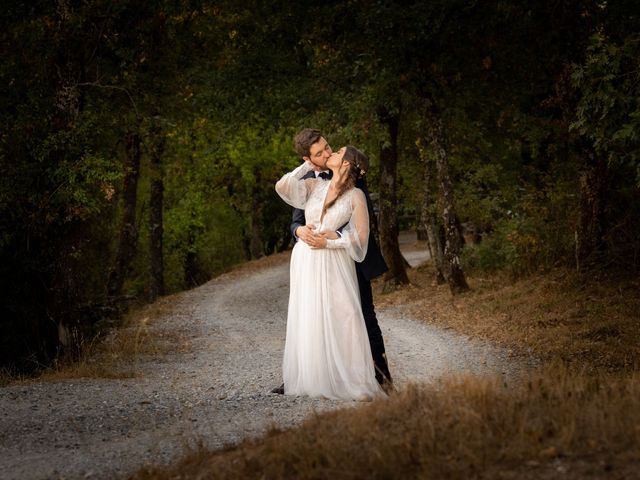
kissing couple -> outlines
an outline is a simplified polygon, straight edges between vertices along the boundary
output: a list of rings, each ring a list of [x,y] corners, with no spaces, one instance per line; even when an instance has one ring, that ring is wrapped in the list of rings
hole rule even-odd
[[[294,139],[294,147],[304,162],[294,170],[284,175],[275,185],[276,192],[285,202],[294,207],[291,230],[296,242],[291,255],[290,272],[290,292],[283,364],[283,384],[271,391],[275,393],[365,401],[382,396],[393,388],[385,353],[384,342],[374,309],[371,280],[388,270],[371,230],[376,220],[364,177],[370,165],[367,156],[353,146],[345,146],[334,153],[321,131],[305,127]]]

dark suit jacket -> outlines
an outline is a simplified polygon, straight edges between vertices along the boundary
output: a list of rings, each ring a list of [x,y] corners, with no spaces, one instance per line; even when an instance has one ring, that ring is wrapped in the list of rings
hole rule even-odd
[[[370,221],[370,233],[368,241],[367,254],[362,262],[356,262],[356,267],[367,280],[371,280],[386,272],[388,267],[382,255],[374,234],[377,230],[377,222],[372,202],[369,195],[365,179],[363,178],[356,181],[356,187],[361,189],[365,193]],[[292,217],[291,230],[292,236],[296,239],[295,232],[298,227],[306,224],[304,210],[298,209],[294,209]],[[314,175],[312,171],[303,178],[308,178]]]

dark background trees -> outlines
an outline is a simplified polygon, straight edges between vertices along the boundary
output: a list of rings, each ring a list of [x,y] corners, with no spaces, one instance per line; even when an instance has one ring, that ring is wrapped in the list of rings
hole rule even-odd
[[[392,269],[386,279],[390,286],[407,281],[396,238],[397,230],[428,223],[429,243],[453,292],[464,291],[466,270],[503,268],[517,275],[556,265],[637,273],[640,252],[638,7],[632,2],[516,2],[434,1],[230,2],[75,2],[63,0],[28,4],[10,1],[2,13],[0,82],[3,86],[0,149],[3,174],[0,181],[1,363],[24,370],[38,368],[62,353],[76,353],[83,340],[103,330],[103,318],[113,317],[129,303],[196,285],[235,263],[285,249],[289,244],[289,210],[273,193],[273,182],[296,162],[290,138],[303,126],[320,126],[335,147],[349,142],[364,150],[372,160],[368,188],[379,194],[380,238]],[[471,233],[482,242],[462,247],[462,235]]]

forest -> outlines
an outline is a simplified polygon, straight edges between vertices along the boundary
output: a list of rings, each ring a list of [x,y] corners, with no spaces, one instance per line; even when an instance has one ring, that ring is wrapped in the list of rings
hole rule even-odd
[[[8,371],[35,372],[62,356],[79,354],[85,342],[111,327],[126,308],[201,284],[236,264],[290,248],[290,209],[274,194],[274,181],[300,161],[292,148],[293,135],[303,127],[320,127],[334,148],[351,143],[366,152],[373,164],[367,180],[378,201],[379,241],[390,269],[383,280],[388,290],[409,282],[398,244],[398,231],[415,228],[428,243],[438,277],[456,295],[468,289],[465,275],[470,271],[505,272],[515,278],[561,266],[581,272],[606,272],[622,279],[639,274],[640,261],[640,6],[636,1],[572,0],[505,1],[449,0],[208,1],[186,0],[68,0],[21,2],[5,1],[1,14],[0,203],[0,366]]]

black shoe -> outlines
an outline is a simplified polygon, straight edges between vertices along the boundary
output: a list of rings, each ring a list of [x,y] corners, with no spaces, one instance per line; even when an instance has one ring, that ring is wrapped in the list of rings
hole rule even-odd
[[[271,391],[271,393],[283,395],[284,393],[284,384],[283,384],[278,387],[273,388]]]
[[[381,387],[386,394],[390,395],[397,392],[394,385],[392,381],[387,380],[382,383],[381,382]]]
[[[392,384],[393,381],[390,375],[385,353],[382,353],[381,357],[375,360],[374,359],[375,377],[378,382],[383,388],[386,392],[385,384],[391,384],[391,388],[393,388]]]

